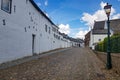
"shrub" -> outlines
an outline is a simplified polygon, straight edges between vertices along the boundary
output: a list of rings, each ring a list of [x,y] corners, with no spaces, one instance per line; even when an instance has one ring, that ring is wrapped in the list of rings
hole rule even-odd
[[[110,44],[111,52],[114,53],[120,53],[120,34],[116,34],[110,37]],[[107,50],[107,43],[108,45],[107,41],[108,43],[108,38],[105,38],[104,41],[99,42],[95,47],[95,50],[100,51],[106,52]]]

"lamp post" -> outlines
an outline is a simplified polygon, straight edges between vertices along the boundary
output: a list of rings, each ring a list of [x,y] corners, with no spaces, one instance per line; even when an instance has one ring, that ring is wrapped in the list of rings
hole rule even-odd
[[[111,10],[111,6],[113,5],[109,5],[108,2],[106,6],[104,6],[104,9],[106,13],[108,20],[107,21],[108,33],[107,32],[108,37],[107,50],[107,64],[106,65],[107,69],[111,69],[112,68],[111,57],[111,53],[110,40],[110,22],[109,18]]]

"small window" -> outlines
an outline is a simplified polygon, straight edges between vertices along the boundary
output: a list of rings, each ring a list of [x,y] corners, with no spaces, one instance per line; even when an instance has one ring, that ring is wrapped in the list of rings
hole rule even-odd
[[[1,9],[5,11],[6,12],[11,13],[11,8],[12,0],[0,0],[2,1],[1,4]]]
[[[29,12],[29,15],[31,15],[31,12]]]
[[[30,29],[30,26],[27,27]]]
[[[49,35],[50,33],[50,26],[49,28]]]
[[[26,0],[26,5],[28,2],[28,0]]]
[[[33,26],[33,30],[35,27],[36,26]]]
[[[101,39],[98,40],[101,41]]]
[[[54,32],[57,30],[53,27],[52,30]]]
[[[47,33],[47,25],[45,25],[45,30]]]
[[[33,18],[31,16],[31,22],[33,22]]]
[[[16,5],[14,5],[14,14],[16,11]]]
[[[55,33],[54,35],[54,39],[56,37]]]
[[[6,25],[5,19],[3,19],[3,25]]]
[[[27,32],[26,26],[24,29],[25,29],[25,32]]]

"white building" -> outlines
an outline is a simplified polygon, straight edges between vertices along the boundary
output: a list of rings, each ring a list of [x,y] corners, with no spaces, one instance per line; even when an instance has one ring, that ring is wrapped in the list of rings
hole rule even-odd
[[[0,11],[0,48],[0,63],[2,63],[8,61],[9,61],[31,55],[37,54],[51,50],[59,48],[62,48],[71,47],[71,42],[70,40],[65,38],[60,34],[59,33],[58,29],[59,29],[38,7],[33,0],[1,0],[0,3],[1,8]]]
[[[108,34],[107,29],[107,21],[98,21],[96,22],[95,22],[94,26],[90,33],[90,40],[89,47],[92,47],[90,48],[95,49],[95,45],[99,42],[104,40],[107,36],[107,32]],[[110,20],[110,31],[111,35],[118,33],[120,33],[120,19],[116,19],[114,20]]]

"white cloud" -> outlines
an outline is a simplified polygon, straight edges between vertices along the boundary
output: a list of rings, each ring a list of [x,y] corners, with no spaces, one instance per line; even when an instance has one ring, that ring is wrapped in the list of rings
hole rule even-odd
[[[115,14],[117,15],[113,15],[112,18],[112,19],[116,19],[120,18],[120,14]]]
[[[85,34],[88,33],[88,30],[80,30],[77,34],[76,32],[75,38],[79,38],[84,39],[85,38]]]
[[[100,5],[101,9],[100,9],[95,12],[93,13],[95,14],[83,13],[83,18],[82,16],[81,20],[87,23],[85,24],[88,25],[90,27],[94,25],[94,20],[99,21],[108,19],[107,18],[107,17],[105,13],[104,9],[103,9],[106,4],[107,3],[101,2]],[[116,12],[114,8],[112,6],[111,10],[111,14],[112,18],[117,17],[118,19],[119,15],[120,14],[114,15]]]
[[[88,13],[83,13],[83,17],[80,19],[85,22],[86,22],[86,25],[91,26],[93,25],[94,21],[94,19],[95,21],[97,17]]]
[[[46,5],[44,6],[48,6],[48,1],[46,0],[44,4]]]
[[[69,34],[70,32],[70,28],[69,24],[63,25],[65,24],[60,24],[59,27],[60,29],[58,30],[62,33]]]
[[[75,38],[79,38],[84,39],[85,37],[84,38],[85,34],[90,30],[83,30],[83,28],[72,28],[74,29],[70,28],[69,24],[63,25],[65,24],[60,24],[59,27],[59,31],[62,33],[68,34],[70,36]]]
[[[102,10],[106,4],[107,3],[102,2],[100,4]]]
[[[38,2],[37,5],[40,6],[41,6],[41,3]]]

